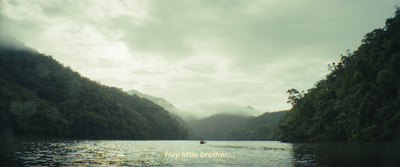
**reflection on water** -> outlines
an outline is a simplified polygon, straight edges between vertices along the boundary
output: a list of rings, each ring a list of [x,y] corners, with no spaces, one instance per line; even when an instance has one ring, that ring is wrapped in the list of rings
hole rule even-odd
[[[377,142],[375,143],[297,143],[293,144],[293,156],[296,161],[296,165],[313,166],[323,165],[334,166],[400,166],[398,157],[400,157],[399,146],[398,144],[385,142]]]
[[[206,144],[201,144],[197,141],[143,141],[89,140],[52,140],[30,139],[17,139],[9,147],[7,160],[0,163],[0,165],[33,166],[147,166],[186,166],[190,165],[205,166],[230,166],[234,165],[241,166],[372,166],[393,166],[389,163],[396,157],[393,153],[396,150],[391,143],[283,143],[275,141],[210,141]]]

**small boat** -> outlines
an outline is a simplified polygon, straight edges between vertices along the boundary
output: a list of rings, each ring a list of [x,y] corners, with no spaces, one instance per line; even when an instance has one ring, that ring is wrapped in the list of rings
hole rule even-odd
[[[200,144],[204,144],[207,143],[207,141],[206,143],[204,139],[201,139],[200,142]]]

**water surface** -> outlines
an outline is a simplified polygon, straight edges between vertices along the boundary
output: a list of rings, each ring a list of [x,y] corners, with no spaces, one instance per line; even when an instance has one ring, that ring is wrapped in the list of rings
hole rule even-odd
[[[34,166],[120,166],[221,166],[372,166],[392,166],[397,159],[395,145],[391,143],[284,143],[276,141],[207,141],[207,144],[201,144],[196,140],[156,141],[103,140],[81,140],[31,139],[19,139],[10,144],[8,152],[8,160],[2,163],[3,165]]]

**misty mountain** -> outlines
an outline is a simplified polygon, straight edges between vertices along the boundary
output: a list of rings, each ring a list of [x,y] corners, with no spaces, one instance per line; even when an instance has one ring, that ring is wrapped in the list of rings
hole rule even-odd
[[[386,26],[366,34],[361,45],[355,52],[342,55],[340,62],[330,64],[329,66],[331,73],[326,78],[316,83],[314,87],[304,92],[294,89],[288,89],[289,101],[293,106],[285,120],[279,127],[281,135],[281,140],[286,141],[377,141],[394,140],[400,136],[400,42],[400,9],[397,9],[395,18],[386,19]]]
[[[248,119],[248,120],[236,128],[228,132],[225,136],[226,139],[233,140],[279,140],[279,138],[278,125],[287,113],[289,111],[280,111],[276,112],[266,112],[263,114],[253,118]]]
[[[258,110],[251,106],[246,106],[236,103],[232,102],[220,101],[215,101],[209,100],[211,101],[208,101],[197,104],[195,109],[193,110],[197,112],[193,114],[195,119],[196,118],[202,118],[220,113],[236,115],[249,116],[254,116],[259,115],[263,113],[262,111]]]
[[[0,42],[0,132],[7,136],[42,136],[99,139],[184,139],[188,132],[163,108],[151,101],[136,95],[129,95],[118,88],[106,86],[81,75],[69,67],[65,67],[50,56],[39,53],[33,49],[25,46],[20,42],[8,37],[1,36]]]
[[[136,90],[132,89],[126,93],[133,95],[134,94],[140,97],[150,100],[159,105],[174,115],[178,116],[182,118],[187,121],[197,120],[209,116],[222,113],[227,114],[235,115],[250,116],[259,115],[260,111],[251,106],[242,106],[235,104],[219,102],[204,103],[196,109],[200,112],[188,111],[184,111],[178,108],[177,108],[166,100],[162,98],[153,96],[152,95],[144,94]]]
[[[249,119],[255,117],[253,116],[234,115],[232,114],[220,113],[214,115],[203,118],[202,119],[189,121],[188,123],[193,130],[203,138],[210,140],[230,140],[224,136],[230,131],[237,128],[243,123],[247,121]]]
[[[187,139],[197,139],[201,138],[214,139],[232,139],[230,138],[225,138],[225,134],[245,121],[253,115],[256,111],[253,107],[249,106],[241,107],[243,106],[220,105],[209,105],[205,108],[209,107],[213,107],[214,111],[219,113],[199,119],[174,107],[171,103],[162,98],[145,94],[133,89],[126,92],[129,94],[134,94],[140,97],[150,100],[159,105],[171,113],[171,116],[175,118],[180,124],[184,126],[188,131]],[[203,126],[205,125],[212,125],[213,128]],[[184,119],[180,116],[185,115]]]
[[[153,96],[145,94],[133,89],[127,91],[127,93],[132,95],[136,95],[142,98],[145,98],[157,104],[162,107],[166,110],[170,112],[171,117],[172,117],[180,123],[187,131],[187,135],[186,139],[200,139],[201,137],[196,130],[191,127],[187,122],[188,121],[195,120],[195,118],[188,113],[182,111],[174,106],[163,98]],[[181,118],[183,114],[184,118]]]
[[[140,97],[146,98],[163,107],[169,111],[168,109],[172,109],[171,111],[177,112],[174,110],[177,110],[172,104],[168,102],[164,99],[159,97],[151,96],[152,95],[143,94],[140,92],[136,90],[132,89],[126,92],[131,95],[135,94]]]
[[[178,109],[170,103],[166,101],[166,100],[162,98],[149,95],[145,94],[143,94],[140,92],[134,89],[130,89],[132,90],[126,91],[126,92],[131,95],[135,95],[134,94],[140,97],[145,98],[159,105],[168,111],[172,113],[177,114],[179,113]]]

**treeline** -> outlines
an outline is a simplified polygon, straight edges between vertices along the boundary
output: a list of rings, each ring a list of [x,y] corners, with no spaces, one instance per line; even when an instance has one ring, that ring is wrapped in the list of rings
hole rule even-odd
[[[286,111],[280,111],[276,112],[267,112],[263,114],[253,118],[248,119],[248,120],[239,126],[231,130],[226,134],[225,133],[225,138],[231,140],[279,140],[279,136],[278,125],[286,114],[288,112]]]
[[[219,113],[201,119],[197,119],[178,109],[164,99],[149,95],[143,94],[136,90],[128,90],[127,94],[134,94],[148,99],[159,105],[171,113],[171,116],[177,120],[188,132],[186,139],[191,140],[197,140],[203,138],[209,140],[278,140],[278,133],[277,126],[278,120],[284,115],[277,112],[271,113],[265,113],[257,117],[250,116],[243,113],[242,115],[229,113]],[[182,118],[182,115],[187,117]]]
[[[201,119],[199,120],[192,120],[187,122],[190,127],[191,127],[192,133],[197,135],[196,137],[204,138],[210,140],[229,140],[231,139],[225,137],[226,134],[231,130],[238,127],[250,118],[252,118],[250,116],[246,116],[236,115],[230,114],[220,113],[218,114],[212,115]],[[192,137],[194,136],[189,136]]]
[[[197,120],[192,120],[187,122],[191,131],[191,135],[188,136],[188,139],[193,139],[204,138],[210,140],[278,140],[279,134],[277,126],[280,121],[285,115],[288,111],[281,111],[279,112],[267,112],[257,117],[251,116],[238,115],[222,113],[217,114]]]
[[[129,95],[118,88],[105,86],[80,75],[69,67],[65,67],[50,56],[44,55],[24,46],[13,39],[1,37],[0,54],[0,131],[20,136],[32,135],[58,137],[101,139],[181,139],[185,138],[187,131],[161,107],[146,99],[133,95]]]
[[[289,103],[293,103],[293,107],[289,112],[284,121],[279,127],[281,140],[286,141],[373,141],[392,140],[399,135],[400,107],[400,9],[398,9],[394,18],[387,19],[385,28],[380,29],[376,29],[366,35],[357,51],[341,56],[340,62],[329,65],[331,72],[326,78],[315,84],[315,87],[303,92],[293,89],[288,90],[289,96]]]

